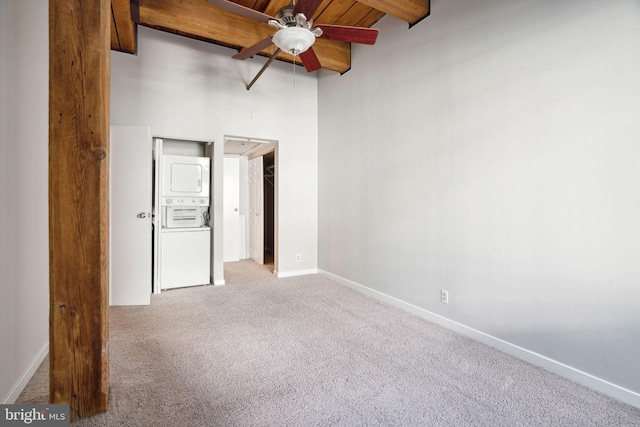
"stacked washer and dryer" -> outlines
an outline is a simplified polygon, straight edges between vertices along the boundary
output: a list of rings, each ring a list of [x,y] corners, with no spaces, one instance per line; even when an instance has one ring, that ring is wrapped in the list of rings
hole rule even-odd
[[[163,155],[162,158],[160,200],[161,213],[160,248],[160,284],[163,289],[209,284],[211,279],[210,266],[211,230],[209,226],[210,188],[210,159],[206,157],[198,157],[171,155]]]

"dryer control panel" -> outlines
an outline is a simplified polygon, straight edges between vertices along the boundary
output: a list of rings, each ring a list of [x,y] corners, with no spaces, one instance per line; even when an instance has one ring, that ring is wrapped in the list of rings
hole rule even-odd
[[[162,206],[209,206],[209,198],[207,197],[162,197]]]

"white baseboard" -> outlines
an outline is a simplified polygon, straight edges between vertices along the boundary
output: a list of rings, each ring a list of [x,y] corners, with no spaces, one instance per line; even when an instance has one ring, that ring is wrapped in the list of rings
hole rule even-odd
[[[226,285],[225,284],[225,280],[223,279],[221,280],[216,280],[213,282],[214,286]]]
[[[290,277],[299,276],[303,275],[316,274],[318,273],[318,269],[309,269],[307,270],[297,270],[285,272],[279,272],[274,270],[274,275],[279,278]]]
[[[477,330],[401,300],[329,272],[319,269],[319,273],[349,287],[437,324],[445,327],[482,343],[498,349],[506,353],[548,370],[566,378],[640,409],[640,394],[597,377],[537,353]]]
[[[40,350],[22,375],[6,396],[2,400],[1,404],[13,404],[18,398],[33,376],[38,368],[49,352],[49,346],[48,341]]]

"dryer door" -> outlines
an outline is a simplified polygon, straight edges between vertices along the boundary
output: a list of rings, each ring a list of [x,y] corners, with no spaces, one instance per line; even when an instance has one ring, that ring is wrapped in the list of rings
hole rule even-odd
[[[202,166],[198,164],[180,163],[176,162],[171,164],[170,173],[170,187],[172,192],[177,193],[188,193],[199,194],[202,190]]]
[[[163,198],[171,197],[178,198],[182,197],[191,198],[207,198],[206,206],[208,205],[209,191],[210,169],[210,158],[172,155],[164,155],[162,165],[162,194]]]

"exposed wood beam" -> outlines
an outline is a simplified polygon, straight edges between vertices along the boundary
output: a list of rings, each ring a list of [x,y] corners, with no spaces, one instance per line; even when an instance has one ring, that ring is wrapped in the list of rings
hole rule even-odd
[[[278,11],[283,7],[292,4],[291,0],[270,0],[266,8],[264,13],[271,16],[275,17]]]
[[[352,0],[334,0],[331,4],[334,6],[331,8],[327,8],[328,2],[325,0],[318,8],[317,15],[314,19],[314,24],[333,24],[346,12],[356,3]]]
[[[361,3],[407,22],[412,26],[430,14],[430,0],[357,0]]]
[[[171,30],[203,39],[215,41],[231,46],[245,47],[250,46],[274,33],[275,29],[268,25],[213,6],[202,0],[184,0],[180,2],[173,0],[140,0],[140,19],[142,24]],[[314,45],[314,49],[323,67],[335,71],[342,73],[349,70],[351,61],[350,44],[322,39],[317,39]],[[291,61],[291,56],[286,53],[280,53],[276,58]],[[261,53],[268,57],[276,48],[272,46]]]
[[[131,19],[135,24],[139,24],[140,22],[139,0],[130,0],[130,7]]]
[[[50,276],[50,399],[53,404],[69,403],[72,421],[106,411],[108,406],[108,195],[110,37],[111,0],[49,0],[49,236]]]
[[[369,28],[373,26],[376,23],[383,17],[386,15],[384,13],[374,9],[370,9],[372,10],[363,18],[358,22],[357,21],[356,26],[361,26]]]
[[[120,44],[118,39],[118,35],[115,23],[115,17],[112,12],[111,26],[110,33],[110,39],[111,49],[114,50],[119,51],[120,49]]]
[[[128,53],[136,53],[135,24],[131,14],[132,7],[137,7],[137,0],[111,0],[112,23],[111,26],[111,49]]]
[[[357,1],[352,8],[334,23],[337,25],[358,26],[369,28],[371,27],[383,17],[386,15],[382,12],[368,7]]]
[[[318,21],[319,17],[324,13],[326,9],[333,1],[334,0],[323,0],[312,17],[313,21],[318,23],[333,24],[335,23],[333,22],[322,20]],[[354,0],[338,0],[347,2],[354,3]],[[298,1],[300,0],[295,0]],[[311,17],[306,17],[309,18]]]

